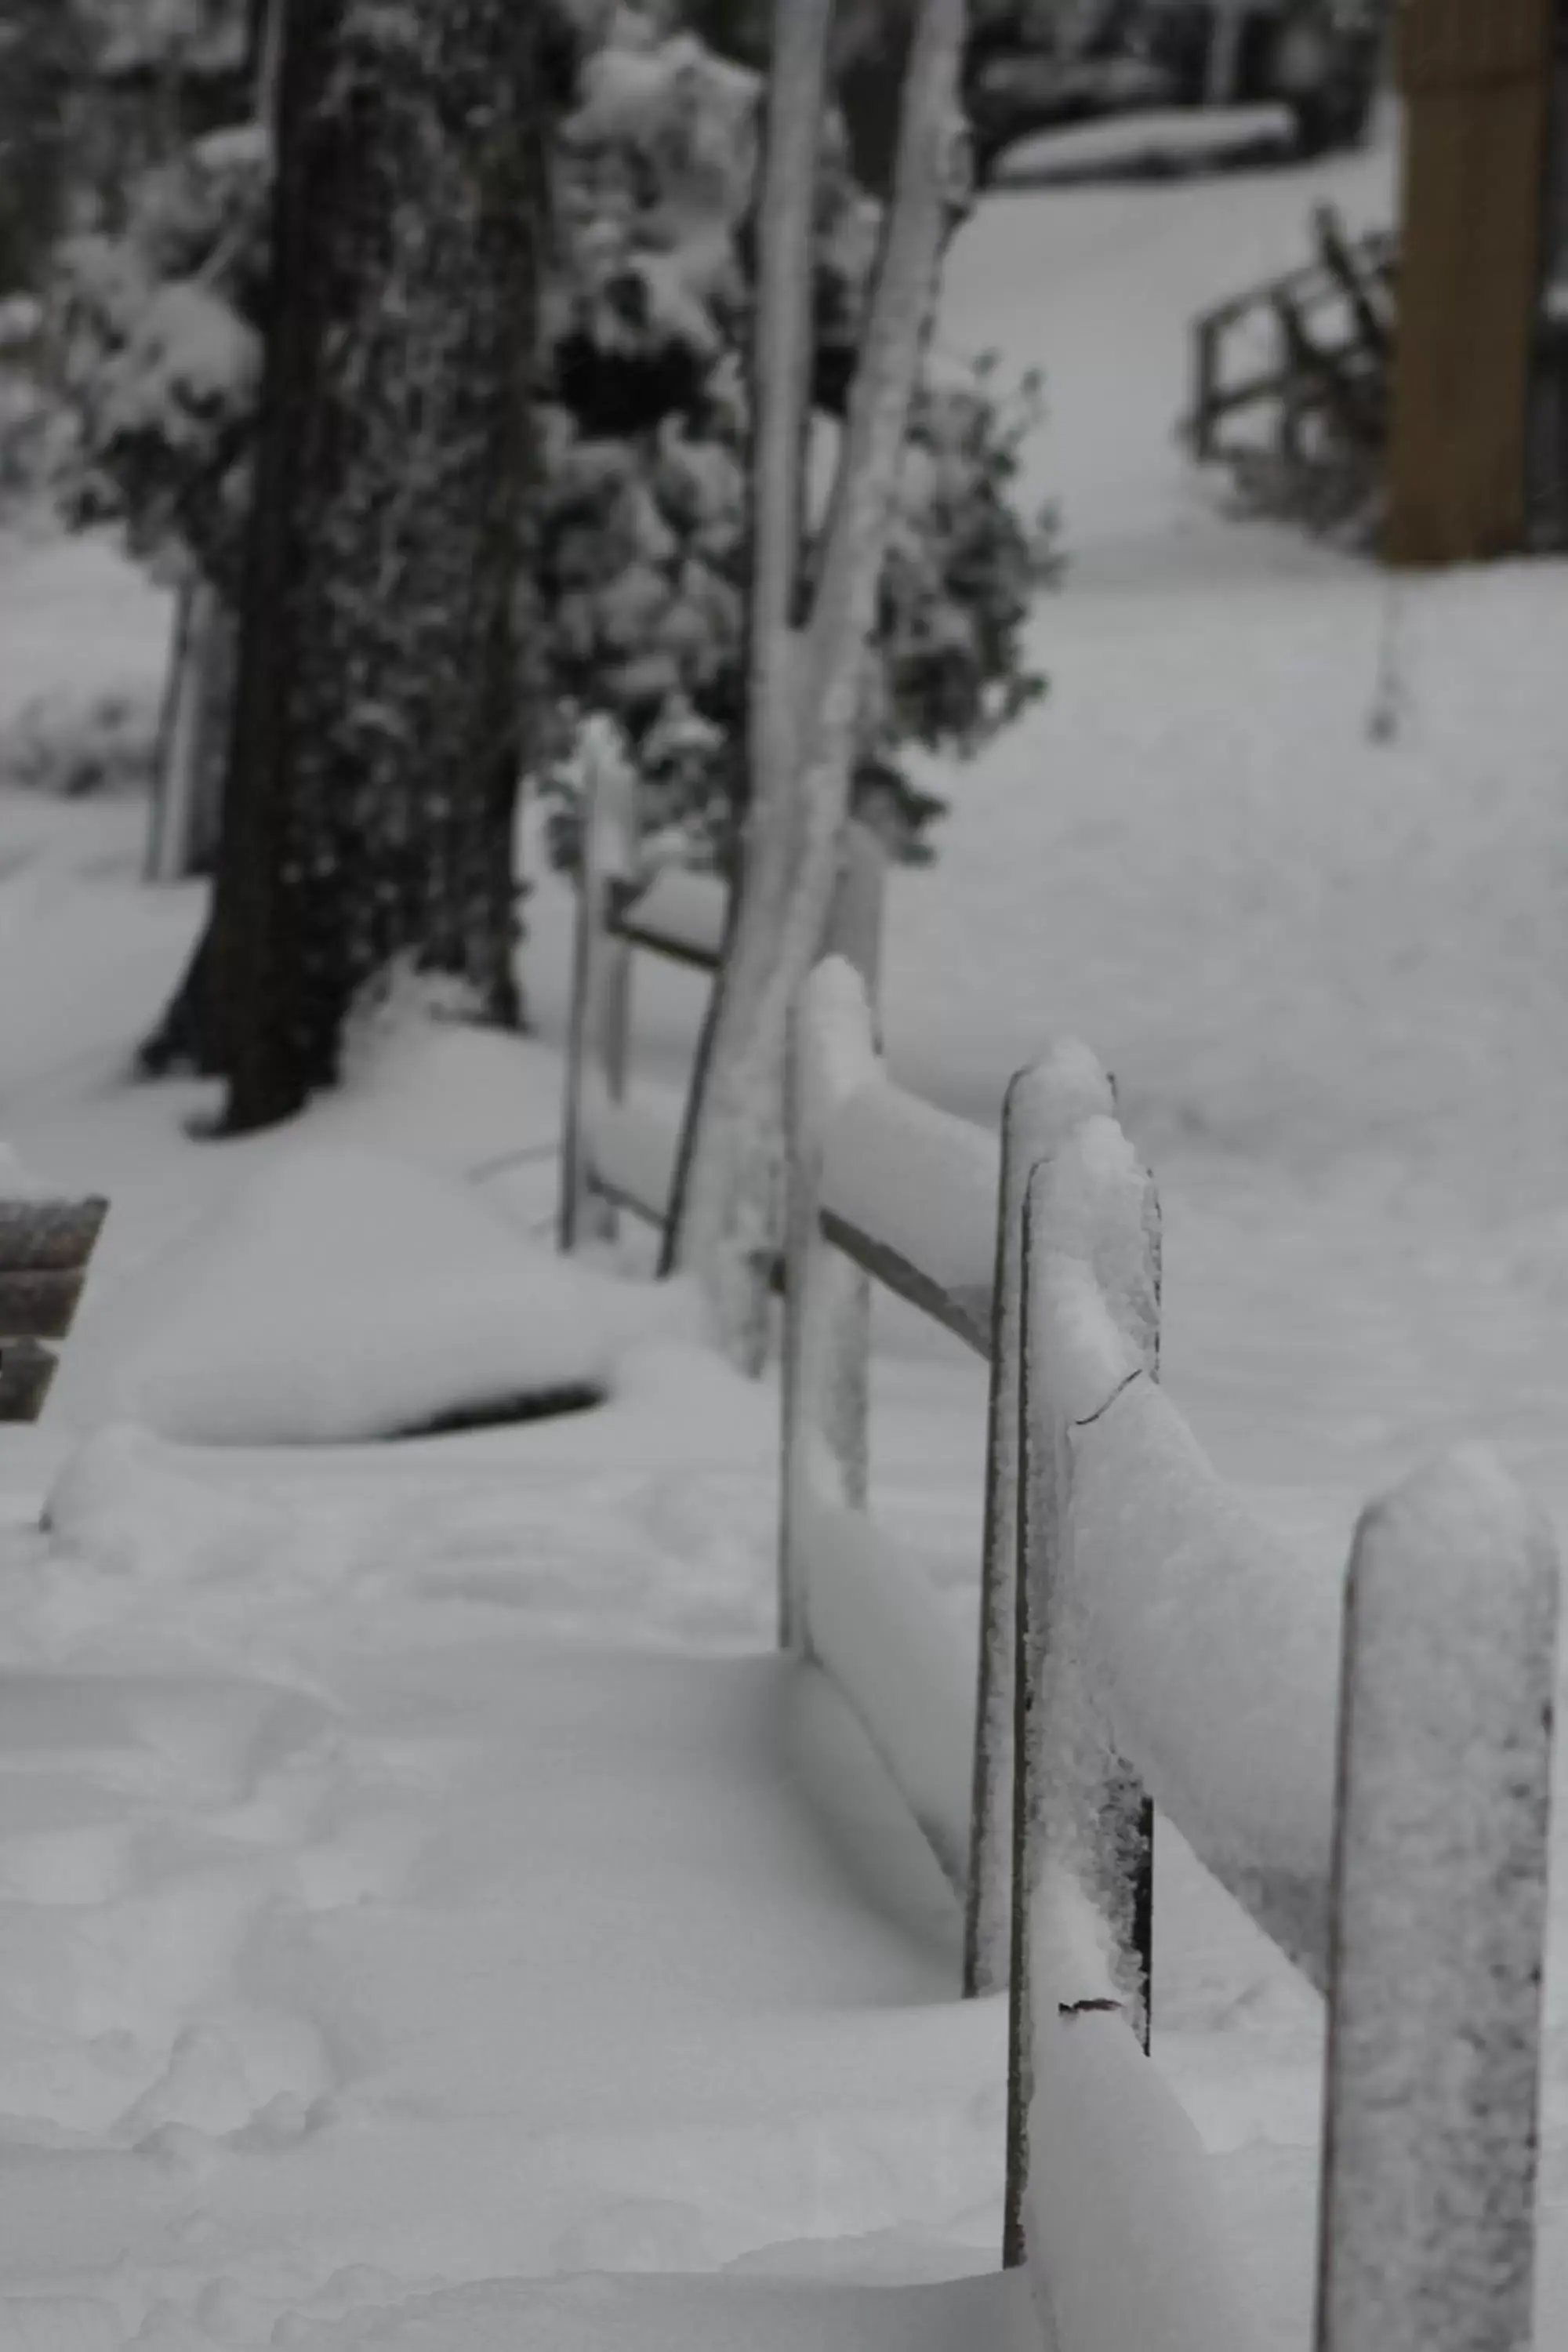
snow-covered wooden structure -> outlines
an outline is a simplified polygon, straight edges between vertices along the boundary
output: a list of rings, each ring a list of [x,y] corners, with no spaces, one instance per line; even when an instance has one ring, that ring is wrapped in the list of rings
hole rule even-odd
[[[1388,373],[1394,336],[1397,243],[1390,231],[1350,234],[1331,206],[1320,205],[1312,217],[1314,257],[1299,268],[1237,294],[1197,316],[1192,330],[1192,393],[1184,431],[1199,462],[1226,458],[1242,468],[1265,463],[1305,478],[1316,470],[1374,478],[1386,446]]]
[[[50,1343],[65,1339],[74,1320],[89,1262],[109,1206],[100,1198],[72,1201],[31,1197],[18,1200],[0,1199],[0,1423],[33,1422],[42,1411],[58,1363]]]
[[[721,877],[668,865],[648,872],[639,835],[635,777],[616,728],[601,717],[585,728],[582,757],[581,828],[558,1235],[563,1252],[608,1234],[620,1210],[664,1232],[670,1209],[682,1128],[666,1106],[629,1099],[632,957],[639,950],[711,976],[718,972],[731,919],[731,891]],[[879,958],[885,852],[868,826],[855,822],[847,828],[824,948],[848,954],[874,995]]]
[[[784,1642],[830,1675],[862,1723],[968,1914],[966,1990],[1011,1985],[1007,2263],[1025,2267],[1050,2352],[1254,2352],[1263,2339],[1209,2194],[1198,2137],[1148,2049],[1151,1803],[1325,1999],[1328,2032],[1316,2352],[1516,2352],[1531,2339],[1541,1994],[1559,1570],[1553,1535],[1488,1453],[1459,1448],[1365,1512],[1343,1581],[1292,1557],[1218,1476],[1159,1382],[1160,1225],[1154,1189],[1116,1121],[1110,1083],[1081,1045],[1059,1044],[1011,1087],[1004,1147],[895,1087],[879,1058],[868,1002],[850,966],[830,959],[813,972],[795,1019],[780,1609]],[[990,1359],[992,1404],[978,1706],[955,1660],[950,1621],[867,1511],[866,1279],[879,1280]]]

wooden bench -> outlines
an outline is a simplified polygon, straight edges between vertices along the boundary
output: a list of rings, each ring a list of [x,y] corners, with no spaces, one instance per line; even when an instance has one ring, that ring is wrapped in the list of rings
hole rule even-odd
[[[0,1201],[0,1423],[30,1423],[38,1418],[58,1364],[54,1348],[42,1343],[64,1340],[74,1320],[89,1262],[109,1208],[106,1199]]]

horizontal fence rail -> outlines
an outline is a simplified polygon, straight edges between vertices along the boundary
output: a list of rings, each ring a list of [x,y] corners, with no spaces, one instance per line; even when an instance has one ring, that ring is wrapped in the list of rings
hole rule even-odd
[[[563,1251],[612,1235],[617,1210],[662,1230],[668,1225],[683,1139],[684,1119],[672,1106],[629,1097],[633,951],[642,950],[710,976],[720,969],[730,921],[731,890],[721,876],[667,866],[647,876],[637,819],[636,777],[622,736],[601,716],[584,729],[582,818],[558,1233]],[[879,963],[886,853],[871,828],[856,821],[846,829],[839,875],[824,936],[824,951],[846,954],[875,997]],[[782,1285],[782,1264],[771,1273],[773,1289]]]
[[[782,1639],[816,1656],[843,1686],[965,1908],[965,1991],[994,1991],[1007,1980],[1010,1906],[1018,1345],[1015,1248],[1027,1166],[1113,1102],[1111,1084],[1086,1047],[1059,1042],[1013,1082],[1003,1112],[1003,1141],[897,1087],[887,1075],[862,983],[847,961],[827,959],[811,975],[796,1010],[792,1049],[780,1618]],[[866,1514],[868,1277],[876,1279],[984,1356],[991,1365],[986,1519],[977,1690],[958,1652],[948,1612]]]
[[[1552,1534],[1488,1454],[1465,1448],[1429,1465],[1363,1515],[1346,1578],[1315,1572],[1252,1517],[1158,1383],[1161,1259],[1158,1199],[1115,1118],[1112,1086],[1083,1047],[1059,1045],[1011,1086],[1001,1146],[890,1083],[856,973],[834,960],[815,971],[797,1005],[793,1047],[780,1589],[782,1636],[839,1684],[966,1906],[965,1990],[1011,1987],[1006,2262],[1025,2264],[1049,2352],[1261,2352],[1264,2338],[1213,2201],[1200,2140],[1148,2049],[1152,1801],[1327,2000],[1316,2352],[1521,2352],[1529,2340],[1552,1697],[1560,1572]],[[978,1693],[970,1685],[948,1612],[867,1513],[869,1279],[877,1278],[988,1358],[991,1387]]]
[[[966,1889],[972,1786],[972,1690],[956,1654],[951,1625],[934,1590],[907,1573],[897,1551],[866,1515],[869,1273],[983,1348],[989,1307],[996,1181],[995,1147],[980,1130],[933,1110],[889,1085],[883,1070],[865,989],[848,963],[835,958],[816,967],[796,1008],[791,1050],[780,1584],[780,1638],[822,1664],[847,1696],[957,1893]],[[877,1227],[861,1223],[881,1183],[894,1212]]]

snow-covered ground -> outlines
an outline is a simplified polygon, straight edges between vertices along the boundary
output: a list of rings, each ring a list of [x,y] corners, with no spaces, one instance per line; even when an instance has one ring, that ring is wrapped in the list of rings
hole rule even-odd
[[[542,886],[526,968],[540,1039],[370,1039],[352,1089],[284,1139],[201,1141],[202,1089],[129,1087],[122,1072],[193,936],[196,896],[141,887],[142,808],[0,796],[0,1139],[42,1176],[115,1202],[68,1372],[40,1428],[0,1435],[0,2347],[29,2352],[280,2345],[688,2344],[699,2321],[674,2284],[630,2307],[605,2288],[508,2285],[585,2272],[734,2272],[705,2311],[716,2341],[767,2345],[779,2308],[763,2275],[817,2280],[824,2347],[974,2340],[978,2305],[916,2286],[994,2266],[1002,2178],[1003,2012],[954,2000],[956,1924],[925,1852],[831,1691],[771,1662],[773,1400],[734,1382],[693,1343],[688,1306],[545,1267],[566,976],[564,895]],[[1566,573],[1540,564],[1402,585],[1265,526],[1230,521],[1175,447],[1191,311],[1299,256],[1310,202],[1331,193],[1355,226],[1388,216],[1388,149],[1345,165],[997,194],[960,240],[945,300],[947,337],[1047,367],[1053,415],[1031,486],[1060,499],[1073,568],[1037,625],[1051,698],[975,770],[955,776],[939,866],[894,885],[887,1024],[900,1074],[950,1106],[992,1120],[1005,1076],[1053,1028],[1077,1029],[1110,1062],[1167,1206],[1167,1382],[1222,1466],[1331,1573],[1362,1500],[1437,1438],[1489,1433],[1568,1524],[1568,1092],[1560,1045],[1568,972]],[[1306,2344],[1321,2021],[1316,2003],[1167,1838],[1157,1919],[1156,2042],[1196,2121],[1278,2352]],[[982,1440],[980,1370],[897,1308],[883,1313],[873,1439],[877,1509],[942,1585],[959,1640],[972,1641]],[[155,693],[168,614],[104,550],[16,539],[0,554],[0,730],[40,691]],[[602,1409],[527,1427],[376,1447],[349,1443],[367,1385],[397,1426],[530,1379],[607,1386]],[[1561,1933],[1551,1982],[1541,2345],[1568,2328],[1568,1994]],[[683,1067],[701,996],[686,974],[638,973],[639,1068],[668,1083]],[[1384,674],[1394,678],[1393,740],[1368,730]],[[906,2284],[910,2301],[860,2302],[868,2280]]]

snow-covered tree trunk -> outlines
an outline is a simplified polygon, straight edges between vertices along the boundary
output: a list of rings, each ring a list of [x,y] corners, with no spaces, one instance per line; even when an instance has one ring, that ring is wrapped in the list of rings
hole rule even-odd
[[[759,243],[759,309],[754,384],[752,646],[750,671],[750,782],[735,916],[693,1098],[673,1234],[672,1262],[698,1276],[709,1297],[720,1341],[734,1359],[756,1370],[765,1350],[768,1277],[782,1225],[784,1081],[789,1008],[818,950],[847,814],[868,655],[901,446],[933,303],[945,233],[962,189],[954,170],[963,144],[958,95],[964,0],[921,0],[905,80],[896,175],[808,616],[797,626],[794,614],[800,513],[801,417],[810,359],[810,221],[832,0],[776,0]]]
[[[513,826],[522,748],[517,603],[522,509],[528,484],[541,159],[535,13],[509,0],[289,0],[283,47],[274,264],[277,299],[268,353],[210,965],[231,1127],[246,1129],[286,1116],[335,1076],[342,1024],[361,993],[400,963],[462,980],[485,1017],[515,1023]]]

